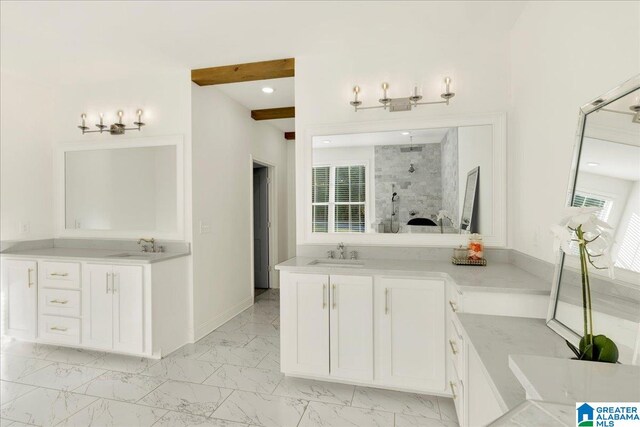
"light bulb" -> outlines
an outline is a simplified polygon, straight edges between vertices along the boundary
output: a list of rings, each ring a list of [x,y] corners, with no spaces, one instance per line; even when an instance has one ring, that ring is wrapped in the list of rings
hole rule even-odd
[[[445,84],[448,85],[451,83],[451,78],[449,77],[445,77]]]
[[[117,112],[118,115],[121,119],[123,116],[123,111],[121,110]]]
[[[382,89],[386,91],[389,87],[389,84],[385,82],[383,83],[382,84]]]
[[[354,86],[353,91],[356,95],[357,94],[360,92],[360,88],[357,84],[356,86]]]
[[[87,116],[85,115],[87,114],[83,113],[81,115],[81,119],[84,120],[85,120]]]
[[[138,117],[140,118],[141,114],[142,116],[143,111],[140,109],[138,109],[137,112]]]

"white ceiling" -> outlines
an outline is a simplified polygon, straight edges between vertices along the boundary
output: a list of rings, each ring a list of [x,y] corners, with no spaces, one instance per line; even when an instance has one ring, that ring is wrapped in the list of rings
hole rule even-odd
[[[218,85],[217,88],[245,107],[251,110],[295,106],[294,87],[294,77],[288,78],[275,79]],[[271,124],[284,132],[291,132],[295,131],[295,119],[279,119],[277,120],[269,120],[268,123]],[[267,94],[262,91],[262,87],[270,87],[274,89],[273,93]]]
[[[411,141],[410,137],[412,137],[412,143],[416,145],[435,143],[440,143],[450,128],[438,128],[436,129],[425,129],[408,131],[410,135],[403,135],[404,130],[383,132],[351,134],[331,135],[317,136],[313,137],[313,149],[319,149],[346,147],[360,147],[380,145],[408,145]]]
[[[633,181],[640,181],[640,147],[625,144],[621,144],[597,139],[585,138],[583,145],[580,162],[580,170],[585,172]],[[598,166],[588,166],[592,162],[598,163]]]
[[[407,37],[422,39],[461,40],[480,37],[505,37],[527,2],[491,2],[343,1],[339,2],[275,1],[67,1],[13,2],[1,1],[0,6],[0,65],[3,70],[51,83],[123,78],[145,73],[148,69],[191,69],[282,58],[338,52],[356,54],[360,51],[370,51],[374,45],[382,57],[404,45]],[[399,32],[399,24],[408,22],[415,17],[420,24]]]

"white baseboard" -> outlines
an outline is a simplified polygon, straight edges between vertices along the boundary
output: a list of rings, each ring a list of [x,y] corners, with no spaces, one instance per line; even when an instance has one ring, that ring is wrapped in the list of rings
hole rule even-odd
[[[197,326],[195,332],[194,341],[197,341],[222,325],[246,309],[253,305],[253,297],[251,296],[238,304],[230,308],[219,315]]]

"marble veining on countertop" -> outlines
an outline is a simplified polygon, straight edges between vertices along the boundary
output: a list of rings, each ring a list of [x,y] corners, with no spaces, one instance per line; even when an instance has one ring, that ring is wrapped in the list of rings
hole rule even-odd
[[[366,259],[356,260],[362,266],[356,267],[343,267],[315,265],[309,265],[318,258],[302,257],[295,257],[277,265],[276,269],[284,271],[315,273],[363,274],[382,275],[388,274],[399,275],[417,275],[427,277],[450,277],[455,283],[460,291],[504,292],[549,295],[551,287],[550,283],[509,263],[489,262],[486,267],[468,266],[457,266],[445,261],[400,260]],[[340,260],[321,260],[331,262]]]
[[[3,257],[34,259],[33,258],[58,260],[59,259],[69,260],[76,259],[80,259],[84,261],[91,261],[108,262],[116,264],[138,264],[155,263],[189,255],[189,252],[173,252],[149,253],[111,249],[81,248],[53,247],[23,250],[10,250],[3,251],[0,255]]]
[[[470,344],[476,351],[489,377],[493,383],[494,389],[502,400],[501,405],[504,411],[512,409],[526,400],[525,390],[520,382],[509,366],[509,356],[514,354],[553,357],[564,359],[569,359],[574,356],[566,345],[565,340],[547,327],[543,319],[458,313],[457,315]]]
[[[509,366],[524,388],[528,399],[540,400],[573,405],[577,402],[640,402],[640,366],[574,360],[570,358],[557,358],[528,355],[516,354],[509,357]]]

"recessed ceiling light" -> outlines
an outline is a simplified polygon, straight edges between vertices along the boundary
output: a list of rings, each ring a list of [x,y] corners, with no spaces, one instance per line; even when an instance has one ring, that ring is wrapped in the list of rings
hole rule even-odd
[[[323,142],[324,144],[328,144],[332,141],[328,140],[324,140]]]
[[[275,90],[271,87],[263,87],[262,90],[264,93],[269,94],[273,93]]]
[[[600,164],[596,162],[589,162],[588,161],[587,166],[594,167],[599,166]]]
[[[400,133],[405,136],[410,134],[411,133],[407,131],[404,131]]]

